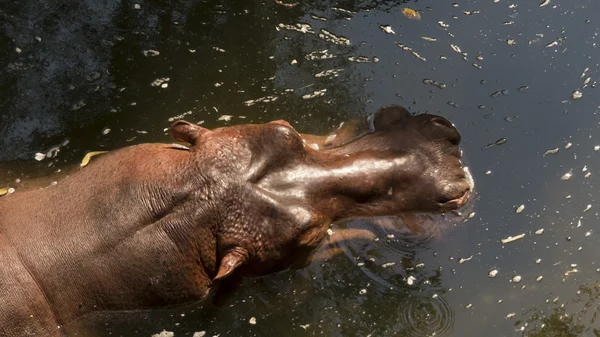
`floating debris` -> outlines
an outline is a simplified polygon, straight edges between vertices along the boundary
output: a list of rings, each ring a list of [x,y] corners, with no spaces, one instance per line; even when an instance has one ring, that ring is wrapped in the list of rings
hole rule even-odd
[[[534,234],[539,235],[543,234],[544,230],[543,228],[541,229],[539,229],[534,232],[536,233]]]
[[[89,164],[90,159],[95,156],[103,154],[109,152],[107,151],[92,151],[94,152],[90,152],[85,155],[80,164],[80,167],[84,167]]]
[[[255,325],[257,322],[256,318],[255,317],[251,317],[249,320],[249,324]]]
[[[318,90],[310,94],[306,94],[301,97],[306,100],[311,99],[318,97],[324,96],[327,90],[328,89],[321,89],[323,90]]]
[[[298,5],[298,3],[297,2],[293,3],[285,3],[280,0],[274,0],[274,1],[276,4],[281,5],[285,7],[294,7]]]
[[[539,258],[535,260],[536,265],[537,264],[540,264],[542,261],[543,260]]]
[[[4,195],[8,194],[8,188],[0,188],[0,196],[4,196]]]
[[[507,44],[510,45],[515,45],[516,43],[517,42],[513,39],[509,39],[508,41],[507,39]]]
[[[573,92],[571,98],[572,100],[576,100],[582,98],[583,94],[580,91],[576,90],[574,91]]]
[[[412,9],[408,8],[403,8],[401,11],[403,15],[410,19],[420,20],[421,18],[421,17],[420,13]]]
[[[297,23],[294,25],[279,23],[277,27],[275,28],[279,31],[281,29],[289,30],[291,31],[295,31],[307,34],[315,34],[315,32],[312,27],[311,25],[304,23]]]
[[[449,24],[447,24],[442,21],[438,21],[438,23],[441,27],[445,29],[449,27]]]
[[[305,330],[310,326],[310,324],[306,324],[305,325],[301,325],[299,326]]]
[[[385,33],[390,34],[396,34],[395,32],[390,25],[381,25],[379,26]]]
[[[374,63],[376,62],[375,57],[372,59],[368,57],[362,56],[357,56],[359,57],[350,56],[352,57],[348,57],[348,61],[352,62],[361,63],[368,63],[372,62]]]
[[[333,68],[335,69],[331,69],[320,72],[314,75],[314,77],[318,78],[325,77],[333,78],[338,76],[340,72],[344,71],[344,69],[342,68]]]
[[[516,316],[516,313],[513,312],[508,314],[504,317],[507,319],[508,319],[512,318]]]
[[[229,121],[231,120],[233,116],[231,115],[224,115],[220,116],[217,120],[218,121]]]
[[[351,43],[350,39],[341,36],[337,36],[334,34],[324,29],[321,29],[321,31],[318,36],[324,40],[335,44],[342,45],[351,45]]]
[[[247,106],[251,106],[257,103],[268,103],[276,101],[278,98],[278,96],[266,96],[254,100],[250,100],[244,101],[244,104]]]
[[[543,278],[543,276],[538,276],[536,279],[537,282],[541,282]]]
[[[164,78],[159,78],[155,80],[151,83],[151,86],[156,87],[166,88],[168,87],[168,83],[166,82],[169,82],[170,78],[166,77],[162,77]]]
[[[435,38],[424,36],[421,37],[421,38],[426,41],[433,42],[437,41],[437,39]]]
[[[565,145],[565,149],[569,149],[572,145],[572,143],[568,143]]]
[[[497,269],[493,269],[488,272],[488,277],[490,278],[494,278],[498,275],[498,271]]]
[[[501,145],[505,143],[506,143],[507,139],[505,138],[501,138],[499,139],[493,143],[488,144],[481,149],[483,149],[485,150],[495,146]]]
[[[542,1],[539,5],[539,7],[543,7],[549,4],[551,0],[546,0]]]
[[[543,156],[545,156],[551,154],[555,154],[559,152],[559,148],[557,147],[553,149],[549,149],[544,152]]]
[[[388,268],[393,266],[397,263],[393,262],[387,262],[389,263],[385,263],[380,266],[383,268]]]
[[[500,241],[504,244],[512,242],[523,238],[524,236],[525,238],[525,233],[522,233],[522,234],[514,236],[510,236],[505,239],[503,239]]]
[[[319,51],[314,51],[305,56],[305,59],[310,60],[322,60],[334,58],[337,56],[330,53],[329,54],[327,49]]]
[[[38,153],[40,152],[36,153],[34,157],[36,159],[34,160],[40,161],[44,159],[45,159],[46,155],[43,153]]]
[[[411,54],[417,58],[424,62],[427,60],[415,51],[412,51]]]
[[[411,276],[408,277],[406,281],[407,284],[409,285],[413,285],[416,280],[416,278],[415,277],[411,275]]]
[[[589,211],[592,207],[591,203],[590,205],[589,203],[584,210],[584,212],[585,212]]]
[[[353,12],[349,10],[337,7],[333,7],[330,9],[337,11],[348,14],[356,14],[356,12]]]
[[[363,295],[367,293],[367,289],[364,289],[364,288],[360,290],[359,293],[361,295]]]
[[[161,53],[160,52],[156,50],[144,50],[143,52],[144,56],[150,57],[157,56]]]
[[[412,55],[416,57],[422,61],[426,61],[426,59],[419,54],[410,47],[407,46],[401,43],[397,43],[397,46],[406,51],[410,51]]]
[[[450,47],[457,53],[462,54],[462,52],[460,48],[461,47],[456,46],[458,45],[450,44]]]
[[[520,283],[522,279],[523,278],[519,275],[514,276],[511,280],[514,283]]]
[[[461,264],[462,264],[469,261],[473,258],[473,255],[472,255],[467,258],[463,258],[459,259],[458,263]]]
[[[423,81],[424,84],[432,85],[438,87],[439,89],[443,89],[446,88],[446,85],[443,83],[427,78],[426,77]]]
[[[523,205],[518,206],[515,211],[518,214],[522,212],[525,208],[526,207],[522,204]]]
[[[564,174],[560,179],[564,181],[569,180],[572,178],[572,170],[570,170],[570,171]]]

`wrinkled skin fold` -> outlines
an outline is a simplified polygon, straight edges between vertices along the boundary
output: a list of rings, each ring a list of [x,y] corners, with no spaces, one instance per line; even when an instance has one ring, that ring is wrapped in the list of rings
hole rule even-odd
[[[33,334],[40,336],[61,336],[67,333],[62,326],[83,316],[98,311],[147,309],[189,303],[206,298],[211,289],[233,291],[243,277],[266,274],[287,268],[307,257],[323,240],[330,225],[341,219],[401,214],[407,212],[446,212],[461,207],[468,199],[470,187],[460,162],[459,132],[443,117],[425,114],[412,116],[402,107],[393,106],[379,109],[369,120],[371,131],[350,137],[341,133],[338,138],[301,135],[285,121],[256,125],[240,125],[209,130],[185,121],[176,121],[170,129],[174,139],[190,144],[189,150],[165,144],[142,144],[128,147],[99,156],[86,167],[55,185],[42,189],[15,193],[0,199],[0,335],[12,337]]]

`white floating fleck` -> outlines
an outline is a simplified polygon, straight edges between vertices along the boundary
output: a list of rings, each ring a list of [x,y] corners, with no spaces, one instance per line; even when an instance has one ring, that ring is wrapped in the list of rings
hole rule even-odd
[[[570,172],[565,173],[560,179],[564,181],[569,180],[571,179],[572,175],[572,171],[568,171]]]
[[[588,204],[584,210],[584,212],[589,211],[592,207],[592,206],[590,203],[589,206]]]
[[[461,264],[462,264],[469,261],[474,257],[472,255],[467,258],[463,258],[459,259],[458,263]]]
[[[541,235],[544,231],[544,229],[539,229],[534,233],[537,235]]]
[[[491,170],[487,170],[485,173],[487,175],[489,175],[493,172]]]
[[[493,278],[497,277],[498,271],[497,269],[493,269],[488,272],[488,277]]]
[[[205,331],[198,331],[200,332],[195,332],[192,337],[203,337],[207,334],[206,333]]]
[[[223,115],[221,116],[216,120],[221,121],[229,121],[231,120],[233,116],[229,115]]]
[[[389,34],[395,34],[395,32],[390,25],[382,25],[378,26],[386,33]]]
[[[574,100],[576,100],[582,98],[583,94],[580,91],[576,90],[574,91],[573,91],[571,99]]]
[[[600,145],[596,145],[595,147],[594,145],[594,150],[596,151],[600,150]]]
[[[525,233],[522,233],[522,234],[515,236],[510,236],[505,239],[503,239],[500,241],[504,244],[508,243],[521,239],[525,236]]]
[[[364,288],[360,290],[359,293],[361,295],[363,295],[367,293],[367,289],[364,289]]]
[[[464,307],[467,309],[470,309],[472,306],[472,304],[468,304]]]
[[[300,327],[306,330],[310,325],[311,324],[307,324],[303,325],[300,325]]]
[[[515,283],[520,283],[522,279],[523,278],[519,275],[517,275],[513,277],[511,281]]]
[[[318,97],[324,96],[327,90],[328,89],[321,89],[323,90],[318,90],[314,92],[311,94],[306,94],[301,97],[306,100],[311,99]]]
[[[516,208],[516,212],[517,214],[522,212],[525,208],[525,207],[523,204],[521,205]]]
[[[327,230],[327,234],[330,236],[334,234],[333,230],[330,228]]]
[[[447,24],[442,21],[438,21],[438,24],[443,28],[448,28],[449,26],[449,24]]]
[[[408,277],[406,281],[407,284],[409,285],[413,285],[416,280],[416,278],[415,277],[411,275],[411,276]]]
[[[34,158],[36,159],[34,160],[40,161],[42,160],[47,156],[43,153],[38,153],[40,152],[36,153]]]
[[[435,38],[424,36],[421,37],[421,38],[426,41],[433,42],[437,41],[437,39]]]
[[[280,23],[276,28],[279,32],[279,29],[283,29],[295,31],[303,33],[308,33],[313,34],[315,33],[312,28],[309,24],[305,24],[297,23],[294,25],[289,25]]]
[[[589,231],[585,233],[585,237],[587,237],[591,235],[591,232]]]
[[[513,313],[510,313],[505,316],[507,318],[505,319],[509,319],[512,318],[516,316],[516,313],[512,312]]]
[[[143,52],[144,56],[157,56],[161,53],[159,51],[153,50],[144,50]]]
[[[138,10],[141,9],[141,5],[137,3],[135,3],[134,6],[134,8]]]
[[[537,282],[540,282],[543,278],[543,276],[538,276],[536,279]]]
[[[289,63],[292,65],[294,65],[298,63],[296,59],[294,59]]]
[[[536,265],[537,264],[539,264],[543,261],[542,260],[538,258],[538,259],[535,260]]]
[[[549,4],[550,2],[550,0],[545,0],[541,2],[539,6],[539,7],[543,7]]]
[[[249,324],[255,325],[257,322],[256,318],[255,317],[251,317],[249,320]]]
[[[546,150],[544,154],[542,155],[545,156],[551,154],[555,154],[559,152],[559,148],[557,147],[558,148],[550,149]]]
[[[380,266],[383,268],[388,268],[396,264],[394,263],[396,262],[387,262],[389,263],[385,263]]]
[[[324,29],[321,29],[321,32],[317,35],[321,38],[326,41],[331,42],[335,44],[342,45],[351,45],[351,43],[350,39],[341,36],[337,36],[334,34]]]
[[[572,143],[568,143],[565,145],[565,149],[570,149],[568,148],[572,147]]]

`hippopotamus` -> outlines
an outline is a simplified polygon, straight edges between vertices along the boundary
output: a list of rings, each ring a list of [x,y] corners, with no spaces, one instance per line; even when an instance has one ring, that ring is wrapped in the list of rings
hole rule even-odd
[[[211,292],[231,291],[246,277],[264,275],[286,269],[306,258],[324,239],[331,224],[342,219],[395,215],[411,212],[447,212],[461,208],[469,198],[471,187],[461,163],[460,134],[451,122],[440,116],[425,114],[412,115],[401,106],[382,107],[369,118],[370,131],[331,145],[330,138],[299,134],[289,123],[280,120],[262,124],[248,124],[209,129],[184,120],[175,121],[170,130],[174,139],[187,145],[148,143],[125,147],[99,156],[86,166],[52,186],[14,193],[0,198],[0,336],[63,336],[68,334],[65,325],[94,312],[148,309],[193,303],[207,298]]]

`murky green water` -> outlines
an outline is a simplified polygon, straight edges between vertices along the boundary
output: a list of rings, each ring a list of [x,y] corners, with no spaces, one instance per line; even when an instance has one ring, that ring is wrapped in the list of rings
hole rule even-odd
[[[101,336],[149,336],[165,329],[183,337],[202,331],[213,336],[600,336],[600,325],[596,320],[600,290],[598,191],[600,160],[599,100],[595,89],[600,55],[595,41],[599,31],[600,2],[592,0],[570,1],[530,1],[482,0],[449,2],[431,1],[304,1],[291,8],[272,1],[88,1],[66,4],[55,1],[0,1],[0,183],[18,188],[40,176],[45,183],[60,176],[56,171],[77,163],[87,151],[110,149],[147,141],[169,141],[164,131],[172,119],[182,117],[209,127],[286,118],[301,132],[322,133],[343,120],[363,116],[386,104],[401,104],[416,112],[438,113],[452,120],[463,133],[463,148],[477,183],[476,216],[466,222],[447,226],[434,237],[390,229],[385,223],[351,222],[333,230],[373,229],[374,239],[344,240],[339,254],[302,269],[247,281],[228,306],[221,308],[198,304],[187,308],[102,317],[90,334]],[[411,20],[401,13],[404,6],[421,11],[421,20]],[[524,238],[504,245],[500,240],[524,233]],[[52,156],[36,162],[36,152]],[[486,146],[506,137],[504,145]],[[497,269],[497,277],[489,278],[488,271]],[[584,96],[572,100],[575,89]]]

